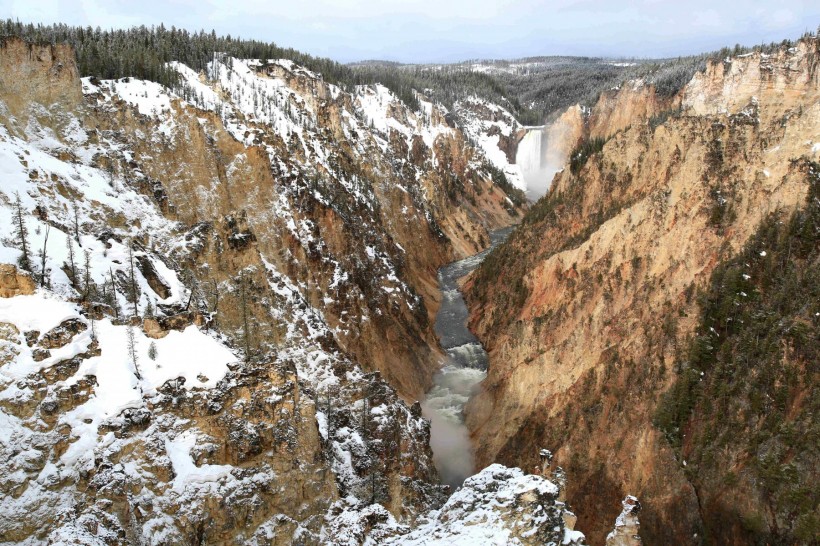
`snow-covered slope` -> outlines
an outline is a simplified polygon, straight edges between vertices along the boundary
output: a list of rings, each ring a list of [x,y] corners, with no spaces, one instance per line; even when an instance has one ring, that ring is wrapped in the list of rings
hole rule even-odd
[[[521,167],[516,164],[516,153],[518,145],[518,133],[522,128],[515,118],[509,111],[498,105],[477,97],[472,97],[455,103],[455,112],[462,124],[464,132],[472,139],[483,152],[489,162],[503,173],[511,184],[524,192],[527,187]]]
[[[376,504],[359,510],[347,501],[337,503],[333,510],[337,515],[329,523],[323,536],[327,544],[340,545],[441,546],[467,546],[481,544],[492,546],[564,545],[569,546],[583,546],[584,534],[572,528],[576,517],[560,499],[560,487],[542,476],[524,474],[520,469],[494,464],[471,477],[453,494],[441,508],[424,515],[412,529],[400,524],[388,512]]]
[[[31,544],[210,543],[323,543],[341,515],[385,511],[404,534],[421,514],[444,501],[429,447],[429,428],[417,405],[402,401],[420,395],[437,365],[438,353],[428,314],[435,306],[435,271],[440,264],[485,246],[487,229],[511,222],[519,211],[492,182],[479,156],[436,106],[423,100],[415,113],[380,85],[343,91],[290,62],[215,58],[206,76],[174,64],[185,83],[174,91],[144,80],[77,80],[70,51],[9,41],[0,49],[4,70],[0,79],[0,263],[4,264],[0,305],[0,535],[3,541]],[[29,87],[5,85],[25,72]],[[25,275],[10,264],[31,269],[30,281]],[[26,228],[24,259],[20,223]]]

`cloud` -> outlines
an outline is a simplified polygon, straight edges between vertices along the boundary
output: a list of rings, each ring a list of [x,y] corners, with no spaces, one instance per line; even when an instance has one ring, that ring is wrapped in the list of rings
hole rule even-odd
[[[696,27],[715,28],[721,28],[723,25],[722,17],[714,8],[701,11],[694,13],[694,24]]]
[[[788,9],[783,8],[775,10],[768,15],[770,16],[765,19],[770,27],[771,28],[784,28],[794,24],[798,20],[794,13],[794,12]]]

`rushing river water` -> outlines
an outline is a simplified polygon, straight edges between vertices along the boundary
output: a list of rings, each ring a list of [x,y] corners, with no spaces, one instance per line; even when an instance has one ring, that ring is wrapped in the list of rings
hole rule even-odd
[[[491,246],[485,251],[442,267],[437,274],[442,294],[442,303],[435,320],[435,330],[449,358],[434,379],[434,385],[428,393],[423,407],[425,416],[431,420],[431,445],[434,455],[434,460],[443,482],[451,486],[452,491],[474,472],[472,448],[463,417],[463,408],[476,386],[486,375],[488,359],[487,354],[478,340],[467,328],[468,310],[458,286],[458,280],[477,268],[486,255],[498,244],[506,239],[513,227],[491,232]]]

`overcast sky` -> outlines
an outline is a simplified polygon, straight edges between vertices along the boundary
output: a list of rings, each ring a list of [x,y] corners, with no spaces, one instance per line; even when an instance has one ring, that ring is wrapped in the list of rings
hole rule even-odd
[[[820,23],[820,1],[663,0],[610,1],[598,0],[139,0],[0,0],[0,15],[28,22],[61,22],[110,28],[163,23],[191,30],[214,29],[218,33],[266,40],[344,62],[367,59],[383,59],[407,62],[445,62],[476,58],[509,58],[552,54],[655,57],[697,53],[739,43],[749,45],[797,37],[806,30],[815,31]]]

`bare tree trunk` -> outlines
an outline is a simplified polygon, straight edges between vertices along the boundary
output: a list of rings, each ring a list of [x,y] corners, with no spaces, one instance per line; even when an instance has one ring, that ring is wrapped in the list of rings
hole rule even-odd
[[[47,285],[48,274],[47,267],[47,245],[50,232],[50,225],[46,224],[45,236],[43,246],[41,253],[40,282],[41,287],[46,287]]]
[[[68,247],[68,252],[70,272],[70,278],[72,285],[75,289],[77,288],[76,281],[77,281],[76,274],[76,268],[74,256],[74,250],[71,236],[66,234],[66,240]]]
[[[134,373],[138,380],[142,380],[138,365],[138,358],[136,348],[136,340],[133,326],[130,324],[126,327],[127,341],[127,346],[129,357],[134,368]]]

